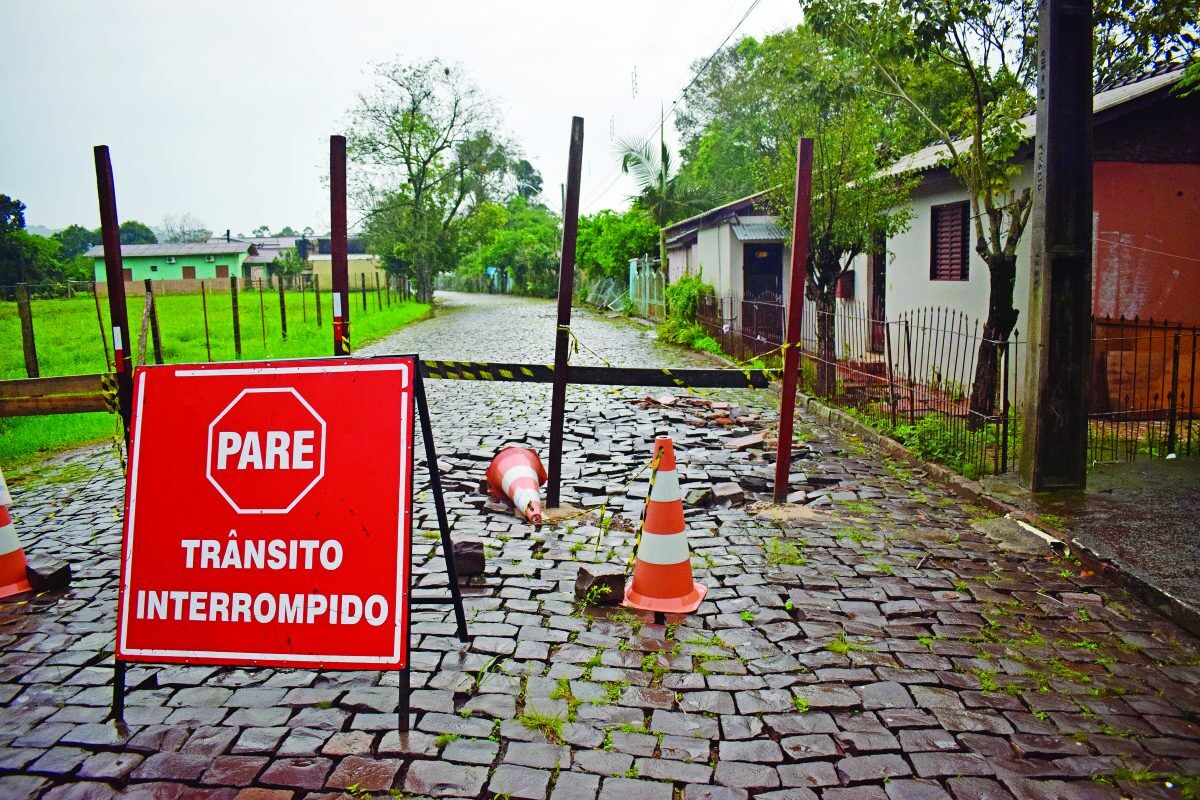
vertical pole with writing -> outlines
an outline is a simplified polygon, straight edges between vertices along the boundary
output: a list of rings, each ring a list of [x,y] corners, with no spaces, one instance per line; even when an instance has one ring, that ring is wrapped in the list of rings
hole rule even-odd
[[[570,139],[568,173],[563,210],[563,232],[558,291],[556,341],[553,379],[547,493],[547,506],[553,508],[559,506],[567,376],[570,336],[571,308],[573,292],[583,139],[584,135],[584,119],[573,116]]]
[[[332,289],[334,355],[343,356],[350,354],[350,315],[347,243],[346,176],[346,140],[344,136],[335,135],[330,137],[331,247]]]
[[[1040,0],[1038,4],[1038,68],[1035,152],[1035,192],[1031,219],[1029,340],[1021,472],[1030,490],[1083,489],[1086,483],[1091,354],[1092,255],[1092,4],[1081,0]]]
[[[807,261],[809,249],[813,155],[813,138],[801,138],[798,142],[792,241],[789,302],[787,310],[786,348],[784,354],[783,381],[774,488],[774,502],[785,503],[789,487],[794,415],[799,365],[804,292],[807,276]]]

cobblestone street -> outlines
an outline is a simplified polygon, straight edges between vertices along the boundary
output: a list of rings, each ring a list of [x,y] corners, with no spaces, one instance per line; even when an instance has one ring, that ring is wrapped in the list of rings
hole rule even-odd
[[[792,473],[799,509],[783,522],[752,502],[770,491],[773,452],[743,441],[772,425],[774,394],[747,390],[696,393],[728,404],[729,425],[715,423],[702,405],[644,403],[666,390],[569,388],[563,502],[617,515],[611,527],[593,515],[539,528],[486,507],[478,485],[497,446],[525,442],[546,456],[550,386],[430,380],[433,424],[455,539],[479,539],[487,555],[486,573],[463,583],[472,644],[458,643],[448,608],[423,606],[413,611],[413,733],[398,735],[396,674],[138,665],[130,669],[126,729],[104,720],[109,711],[123,487],[115,454],[104,446],[59,457],[13,484],[14,516],[27,549],[70,560],[76,576],[70,589],[18,603],[0,600],[0,798],[227,798],[275,800],[327,797],[494,797],[563,800],[657,800],[760,797],[783,800],[1180,798],[1200,791],[1200,645],[1105,578],[1032,542],[990,539],[995,521],[917,472],[801,414]],[[710,588],[697,613],[654,623],[653,615],[575,601],[575,577],[581,563],[628,561],[637,520],[646,496],[645,467],[658,431],[675,438],[695,577]],[[439,314],[359,353],[416,353],[427,358],[551,362],[555,319],[553,302],[501,296],[448,294]],[[574,363],[677,367],[714,365],[706,357],[659,345],[645,327],[576,309]],[[445,580],[424,466],[418,466],[414,559],[418,589]],[[747,497],[722,506],[700,499],[713,484],[736,482]]]

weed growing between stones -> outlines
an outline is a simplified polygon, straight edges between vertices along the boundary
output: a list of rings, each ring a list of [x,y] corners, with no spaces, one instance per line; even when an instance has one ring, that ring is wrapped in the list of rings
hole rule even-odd
[[[844,629],[836,635],[834,639],[825,645],[825,649],[838,655],[845,656],[852,652],[861,652],[870,651],[870,648],[865,645],[853,642],[849,640]]]
[[[567,721],[560,715],[553,715],[535,710],[529,708],[517,720],[527,729],[539,732],[550,742],[556,744],[561,742],[563,724]]]
[[[768,566],[790,565],[795,566],[805,566],[808,562],[803,549],[807,547],[807,540],[801,539],[788,541],[773,539],[766,539],[763,545]]]

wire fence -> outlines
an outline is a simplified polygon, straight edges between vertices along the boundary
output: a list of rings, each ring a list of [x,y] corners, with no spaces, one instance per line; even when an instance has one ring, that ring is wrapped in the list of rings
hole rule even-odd
[[[1019,456],[1021,420],[1019,401],[1027,349],[1017,330],[1003,343],[983,338],[980,322],[955,309],[929,307],[907,311],[892,319],[874,319],[865,303],[838,302],[834,312],[821,311],[806,297],[800,337],[802,357],[801,389],[848,409],[922,453],[950,464],[969,476],[1013,470]],[[1189,456],[1200,453],[1200,404],[1196,403],[1197,363],[1200,359],[1200,327],[1150,320],[1101,317],[1093,319],[1093,359],[1088,458],[1093,463],[1128,461],[1141,457]],[[706,296],[701,299],[698,322],[737,360],[777,356],[784,339],[786,307],[778,303]]]

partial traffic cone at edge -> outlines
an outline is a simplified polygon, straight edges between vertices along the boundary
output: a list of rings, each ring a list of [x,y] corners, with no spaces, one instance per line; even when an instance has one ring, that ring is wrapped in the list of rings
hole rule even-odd
[[[530,448],[511,446],[500,449],[485,473],[489,491],[495,497],[508,497],[529,522],[539,525],[542,521],[543,512],[539,487],[547,481],[547,474],[536,452]]]
[[[626,589],[624,605],[644,610],[668,613],[688,613],[696,611],[708,588],[693,580],[682,502],[672,441],[668,436],[656,437],[653,458],[657,459],[657,471],[653,474],[647,502],[643,529],[632,578]]]
[[[0,472],[0,598],[30,591],[32,588],[27,579],[27,564],[25,554],[18,538],[9,511],[12,500],[7,488],[2,472]]]

